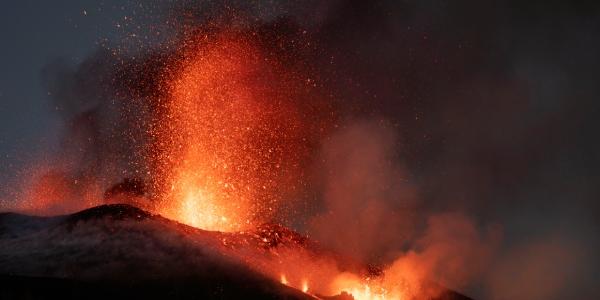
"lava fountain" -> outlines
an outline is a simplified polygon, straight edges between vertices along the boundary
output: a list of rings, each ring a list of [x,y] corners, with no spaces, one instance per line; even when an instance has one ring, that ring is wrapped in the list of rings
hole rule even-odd
[[[166,96],[160,100],[161,114],[153,128],[152,134],[157,141],[153,147],[152,156],[157,165],[154,185],[160,200],[157,208],[159,213],[192,226],[208,230],[225,231],[238,231],[250,228],[258,222],[269,220],[278,207],[282,194],[298,187],[300,162],[308,153],[307,125],[303,124],[302,111],[298,105],[298,91],[310,89],[303,80],[286,71],[282,65],[266,56],[256,42],[240,33],[228,31],[215,34],[196,34],[186,42],[174,71],[168,74],[165,84]]]

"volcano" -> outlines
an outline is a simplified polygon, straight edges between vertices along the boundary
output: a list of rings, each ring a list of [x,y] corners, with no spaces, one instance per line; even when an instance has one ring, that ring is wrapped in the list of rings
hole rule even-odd
[[[316,255],[327,256],[334,255],[323,250],[307,238],[281,225],[266,224],[250,232],[226,233],[207,231],[185,225],[125,204],[112,204],[99,206],[68,215],[49,217],[41,217],[10,213],[0,213],[0,277],[2,298],[94,298],[205,298],[236,299],[240,298],[273,299],[353,299],[351,295],[346,293],[329,296],[311,295],[267,277],[252,267],[260,257],[284,247],[299,247]],[[457,293],[447,290],[437,299],[469,299]]]

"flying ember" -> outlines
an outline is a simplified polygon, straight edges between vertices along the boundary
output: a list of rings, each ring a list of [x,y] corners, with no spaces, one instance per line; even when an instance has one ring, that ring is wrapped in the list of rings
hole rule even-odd
[[[283,68],[265,57],[255,42],[235,32],[222,32],[210,35],[196,35],[190,39],[191,46],[183,49],[181,57],[166,84],[167,93],[160,103],[163,113],[157,121],[153,134],[157,141],[153,154],[158,166],[154,185],[159,195],[158,211],[166,216],[202,229],[222,231],[240,231],[269,219],[278,207],[281,193],[297,185],[299,161],[307,150],[303,135],[307,126],[301,123],[299,110],[292,102],[289,90],[299,89],[300,81],[289,76]]]

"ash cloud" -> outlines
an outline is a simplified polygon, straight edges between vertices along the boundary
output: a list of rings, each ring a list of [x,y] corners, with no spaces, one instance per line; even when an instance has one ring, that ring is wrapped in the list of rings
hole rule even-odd
[[[599,294],[590,279],[596,277],[598,260],[588,254],[598,251],[598,189],[594,183],[595,171],[598,167],[597,112],[598,86],[593,82],[597,76],[599,44],[592,37],[598,34],[600,9],[595,2],[530,1],[520,2],[471,1],[456,3],[437,1],[380,1],[372,5],[355,1],[332,2],[327,15],[319,24],[320,41],[331,50],[336,74],[346,74],[336,80],[349,115],[383,117],[395,125],[402,144],[397,156],[417,190],[421,218],[447,211],[460,211],[472,218],[472,224],[500,224],[503,229],[503,242],[489,263],[494,265],[486,270],[491,275],[475,278],[463,291],[476,298],[494,297],[500,299],[520,294],[536,298],[593,297]],[[557,259],[570,275],[567,279],[550,266]],[[556,284],[557,289],[545,291],[540,284],[546,278]],[[531,283],[517,284],[509,277],[511,272],[524,275],[521,279]],[[533,257],[531,247],[541,250],[548,248],[548,256]],[[513,264],[512,259],[524,261],[524,265]],[[385,206],[393,201],[384,199]]]
[[[322,159],[316,167],[322,182],[322,192],[323,206],[322,211],[309,220],[309,231],[311,236],[337,252],[364,262],[382,262],[390,252],[400,250],[413,234],[417,204],[417,197],[415,187],[405,169],[400,166],[397,158],[394,154],[394,149],[398,146],[393,129],[386,128],[386,124],[369,121],[357,121],[333,134],[324,143],[321,155]]]

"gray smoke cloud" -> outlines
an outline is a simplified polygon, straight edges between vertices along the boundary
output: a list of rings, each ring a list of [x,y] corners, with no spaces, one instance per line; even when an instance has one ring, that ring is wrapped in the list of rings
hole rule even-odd
[[[591,279],[597,276],[598,259],[591,254],[598,251],[598,189],[592,178],[599,161],[597,153],[600,145],[595,137],[598,87],[594,82],[598,65],[597,51],[600,45],[590,37],[598,35],[600,10],[596,3],[550,1],[510,2],[474,1],[451,3],[439,1],[382,1],[372,5],[355,1],[334,2],[320,25],[321,41],[330,48],[341,78],[338,82],[350,115],[381,116],[397,126],[394,133],[403,141],[396,155],[396,164],[404,167],[417,194],[420,218],[446,211],[461,211],[481,231],[492,223],[502,227],[502,244],[490,259],[488,268],[461,290],[476,298],[511,299],[556,299],[598,296],[598,291]],[[376,130],[346,146],[368,149]],[[380,197],[382,207],[388,207],[401,197]],[[552,282],[551,288],[541,282]]]

